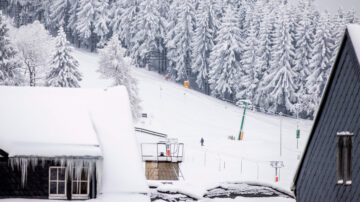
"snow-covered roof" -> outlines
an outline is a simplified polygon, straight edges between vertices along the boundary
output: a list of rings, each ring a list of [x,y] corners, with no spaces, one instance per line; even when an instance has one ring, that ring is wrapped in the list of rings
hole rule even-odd
[[[139,147],[136,142],[127,91],[125,87],[121,86],[107,89],[54,88],[36,87],[0,87],[0,148],[8,153],[9,157],[25,156],[48,157],[80,156],[89,157],[102,157],[102,168],[96,168],[102,170],[102,188],[100,193],[136,193],[148,191],[144,173],[142,169]]]
[[[347,30],[350,36],[351,40],[352,43],[356,54],[359,61],[360,61],[360,25],[356,24],[350,24],[348,25],[347,26]]]
[[[89,114],[91,112],[86,104],[91,97],[91,90],[77,89],[46,88],[42,87],[0,87],[0,92],[1,96],[0,103],[0,148],[9,154],[9,157],[20,156],[39,156],[43,157],[64,156],[102,156],[100,145],[91,120]]]

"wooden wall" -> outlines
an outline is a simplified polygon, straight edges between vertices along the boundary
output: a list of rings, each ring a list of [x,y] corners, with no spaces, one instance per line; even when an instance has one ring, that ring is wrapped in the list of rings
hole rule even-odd
[[[49,195],[48,196],[49,176],[49,166],[57,166],[51,161],[46,161],[44,168],[40,165],[33,170],[31,166],[29,166],[27,175],[27,179],[26,183],[24,187],[22,187],[21,182],[21,171],[15,168],[14,171],[10,166],[7,158],[0,158],[0,199],[5,198],[30,198],[47,199]],[[68,199],[71,199],[71,181],[68,179],[67,188]],[[92,187],[90,183],[90,199],[91,198],[96,198],[96,193],[93,193]],[[91,183],[94,183],[95,188],[96,186],[96,178],[94,174],[93,176],[95,179],[91,179]],[[96,188],[94,191],[96,192]]]
[[[145,162],[145,170],[146,178],[149,180],[178,180],[179,172],[179,163],[175,162],[162,162],[149,161]]]

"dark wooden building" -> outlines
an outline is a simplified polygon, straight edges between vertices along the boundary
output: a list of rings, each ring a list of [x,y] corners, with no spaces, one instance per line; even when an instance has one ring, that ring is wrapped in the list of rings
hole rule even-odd
[[[297,201],[304,202],[354,201],[360,201],[360,161],[358,161],[360,152],[360,65],[360,26],[356,25],[348,25],[343,40],[333,67],[318,110],[305,150],[294,179],[294,183],[292,187]]]

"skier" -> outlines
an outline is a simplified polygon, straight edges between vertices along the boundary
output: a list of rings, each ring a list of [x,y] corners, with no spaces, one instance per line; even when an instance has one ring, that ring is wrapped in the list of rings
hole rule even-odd
[[[203,145],[204,147],[204,139],[202,137],[200,141],[202,147]]]

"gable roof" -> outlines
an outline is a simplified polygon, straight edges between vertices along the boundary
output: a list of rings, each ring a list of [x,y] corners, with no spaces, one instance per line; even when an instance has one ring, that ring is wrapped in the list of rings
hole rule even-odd
[[[349,39],[351,42],[357,58],[358,64],[360,60],[360,25],[350,24],[352,25],[347,25],[342,41],[330,74],[320,102],[318,110],[314,120],[312,128],[308,139],[303,153],[294,177],[293,184],[291,188],[294,192],[299,175],[301,169],[304,161],[304,159],[307,153],[309,145],[312,140],[315,130],[320,118],[323,109],[325,105],[325,100],[327,99],[330,89],[331,84],[334,79],[335,73],[337,69],[339,62],[340,58],[346,43],[345,42]]]

